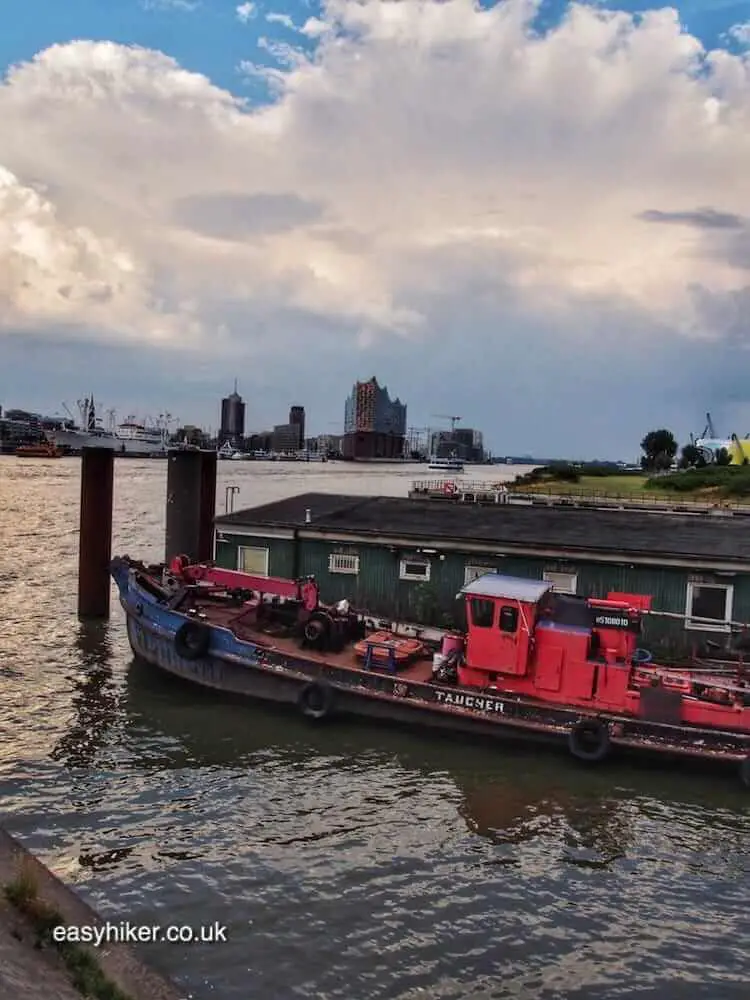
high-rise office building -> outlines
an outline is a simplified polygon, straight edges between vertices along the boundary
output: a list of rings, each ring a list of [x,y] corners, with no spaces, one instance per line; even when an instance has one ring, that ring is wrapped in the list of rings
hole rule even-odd
[[[238,446],[244,437],[245,431],[245,404],[237,391],[237,381],[235,380],[234,390],[229,396],[222,399],[221,406],[221,423],[219,435],[219,445],[229,441],[233,446]]]
[[[295,405],[290,408],[289,417],[289,424],[299,428],[298,442],[297,447],[304,450],[305,444],[305,410],[303,406]]]

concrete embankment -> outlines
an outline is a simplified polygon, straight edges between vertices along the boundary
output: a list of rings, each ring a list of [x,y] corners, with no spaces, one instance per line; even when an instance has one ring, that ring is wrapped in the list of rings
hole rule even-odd
[[[40,942],[40,924],[52,914],[70,927],[104,926],[103,919],[9,834],[0,829],[0,1000],[81,1000],[82,993],[74,984],[75,969],[85,969],[103,985],[100,996],[115,996],[124,1000],[184,1000],[183,995],[168,981],[144,965],[128,947],[120,944],[106,944],[96,948],[80,945],[65,954],[50,940]],[[11,886],[11,894],[19,895],[19,884],[22,888],[20,901],[10,902],[5,891]]]

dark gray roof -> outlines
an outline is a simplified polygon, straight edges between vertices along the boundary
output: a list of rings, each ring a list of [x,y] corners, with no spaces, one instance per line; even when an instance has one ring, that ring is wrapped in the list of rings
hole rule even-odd
[[[582,551],[650,557],[660,556],[684,559],[697,556],[701,561],[750,561],[750,525],[746,518],[709,515],[652,513],[643,511],[586,509],[504,504],[486,506],[444,503],[430,500],[309,493],[215,518],[217,528],[227,530],[234,526],[257,527],[269,526],[304,527],[328,532],[365,534],[413,539],[417,543],[438,539],[535,548],[559,549],[562,553]],[[305,522],[305,511],[310,510],[310,523]]]

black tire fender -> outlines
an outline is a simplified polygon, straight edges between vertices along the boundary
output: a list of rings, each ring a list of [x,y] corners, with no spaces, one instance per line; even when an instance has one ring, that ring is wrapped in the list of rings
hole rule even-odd
[[[209,650],[211,632],[208,626],[200,622],[188,620],[183,623],[176,632],[174,639],[174,645],[177,655],[186,660],[193,661],[204,657]]]
[[[568,744],[571,754],[577,759],[588,762],[599,762],[606,758],[611,750],[611,742],[608,728],[606,724],[597,718],[584,718],[578,720],[569,731]]]
[[[312,613],[303,626],[303,637],[306,643],[312,648],[320,650],[325,648],[330,632],[330,618],[323,612],[317,611]]]
[[[739,769],[739,774],[741,782],[746,789],[750,789],[750,755],[748,755],[740,762]]]
[[[335,693],[333,688],[325,682],[313,681],[305,685],[299,693],[297,702],[304,716],[310,719],[317,721],[327,718],[333,711],[335,700]]]

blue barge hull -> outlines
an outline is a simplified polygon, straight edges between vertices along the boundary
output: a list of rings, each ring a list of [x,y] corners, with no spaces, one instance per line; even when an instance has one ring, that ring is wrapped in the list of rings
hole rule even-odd
[[[205,621],[211,635],[206,652],[196,657],[179,655],[176,639],[179,628],[196,617],[169,607],[169,602],[154,592],[142,567],[126,559],[114,559],[111,569],[126,617],[129,642],[135,655],[159,670],[199,686],[262,701],[299,706],[307,715],[317,719],[345,714],[384,719],[392,723],[423,726],[485,738],[534,740],[569,749],[571,729],[588,717],[605,722],[610,729],[612,749],[679,758],[739,764],[743,781],[750,784],[750,737],[737,733],[687,729],[630,717],[583,712],[577,708],[547,705],[499,692],[472,691],[392,673],[383,668],[343,666],[285,642],[263,645],[239,637],[229,628]],[[304,694],[313,688],[325,695],[319,711],[306,710]]]

